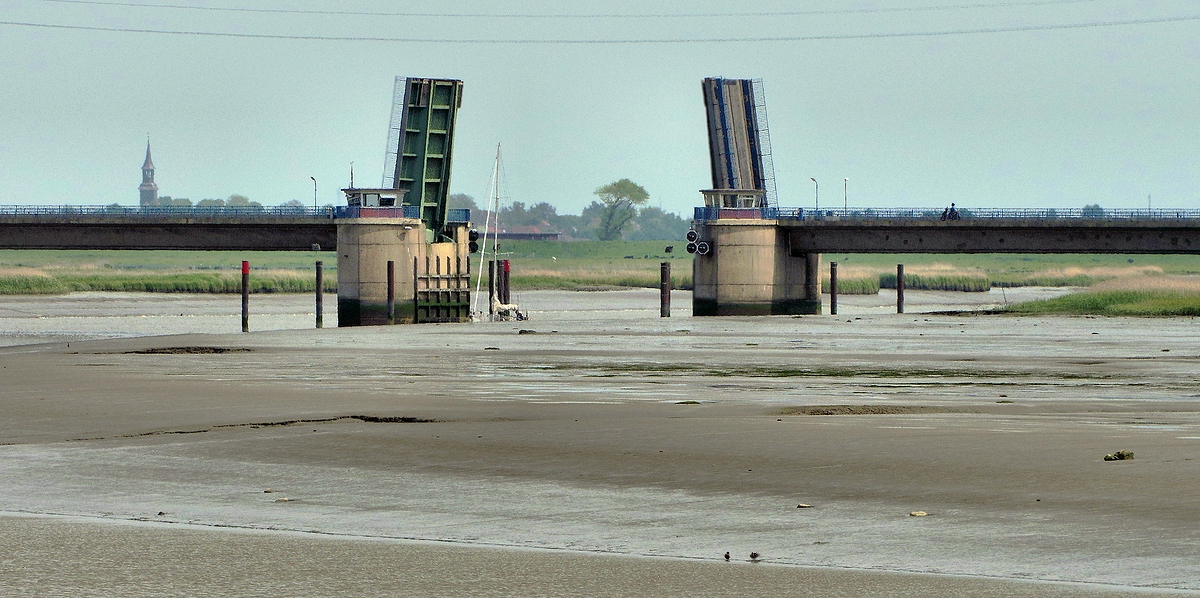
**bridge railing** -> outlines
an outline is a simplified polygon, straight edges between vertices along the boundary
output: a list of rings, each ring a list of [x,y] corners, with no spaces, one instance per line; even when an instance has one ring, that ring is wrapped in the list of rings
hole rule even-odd
[[[393,218],[420,219],[420,206],[369,207],[355,206],[340,206],[333,209],[333,218]]]
[[[54,217],[83,215],[90,216],[105,216],[134,218],[143,217],[207,217],[222,216],[243,218],[264,217],[316,217],[331,218],[335,209],[330,206],[316,208],[297,206],[235,206],[213,207],[178,206],[95,206],[73,205],[48,206],[42,205],[11,205],[0,207],[0,216],[41,216]]]
[[[290,217],[339,218],[356,218],[368,214],[372,216],[390,215],[396,217],[420,219],[420,208],[416,206],[404,206],[393,208],[363,208],[347,206],[328,206],[316,208],[297,206],[277,206],[273,207],[251,206],[200,207],[190,206],[99,206],[65,205],[53,206],[37,205],[0,206],[0,216],[44,216],[48,218],[71,216],[100,216],[130,218],[165,217],[181,218],[217,217],[251,218]],[[447,222],[470,222],[470,209],[448,209],[446,218]]]
[[[828,220],[941,220],[945,208],[845,208],[823,209],[780,207],[750,208],[731,208],[695,207],[694,219],[699,222],[721,219],[752,219],[813,221]],[[958,210],[959,219],[1020,219],[1035,220],[1074,219],[1146,220],[1200,220],[1200,209],[1157,208],[1153,209],[1106,209],[1086,208],[964,208]]]
[[[334,218],[389,217],[415,219],[421,219],[421,206],[376,207],[342,206],[333,209]],[[457,208],[446,210],[446,221],[451,223],[470,222],[470,209]]]

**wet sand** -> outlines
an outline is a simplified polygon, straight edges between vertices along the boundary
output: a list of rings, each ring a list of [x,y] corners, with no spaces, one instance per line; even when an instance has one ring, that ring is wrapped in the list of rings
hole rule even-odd
[[[357,540],[281,532],[211,531],[155,526],[133,526],[57,520],[0,518],[0,546],[21,548],[20,557],[8,560],[0,587],[18,595],[51,596],[469,596],[473,597],[552,596],[640,597],[645,596],[893,596],[897,597],[958,596],[1009,598],[1043,598],[1149,596],[1161,593],[1074,584],[1053,584],[961,577],[776,566],[743,562],[716,564],[690,560],[474,547],[410,542]]]
[[[0,549],[0,593],[86,594],[169,595],[261,594],[271,589],[320,595],[404,592],[426,595],[691,595],[1090,596],[1200,592],[1200,352],[1195,319],[1029,318],[872,313],[794,318],[658,318],[656,309],[590,310],[527,322],[172,336],[0,348]],[[1103,456],[1118,450],[1134,450],[1133,461],[1105,462]]]

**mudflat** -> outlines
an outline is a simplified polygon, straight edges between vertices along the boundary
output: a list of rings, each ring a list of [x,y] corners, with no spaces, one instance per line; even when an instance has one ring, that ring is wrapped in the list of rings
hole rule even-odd
[[[598,311],[534,321],[169,336],[0,348],[0,543],[6,554],[0,592],[157,595],[260,593],[270,588],[308,588],[314,596],[402,591],[445,596],[536,595],[703,595],[1088,596],[1200,592],[1200,353],[1196,320],[865,313],[859,315],[749,318],[656,318],[642,312]],[[1105,461],[1115,451],[1132,451],[1134,459]]]

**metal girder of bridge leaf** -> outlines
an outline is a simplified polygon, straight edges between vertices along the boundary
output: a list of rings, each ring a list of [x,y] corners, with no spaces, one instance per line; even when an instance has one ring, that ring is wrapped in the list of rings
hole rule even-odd
[[[419,207],[421,216],[431,234],[430,241],[438,240],[444,231],[451,171],[453,136],[457,112],[461,105],[462,81],[447,79],[401,78],[397,76],[384,184],[385,188],[406,189],[403,205]]]
[[[756,190],[762,193],[766,205],[777,205],[773,166],[761,80],[706,78],[702,83],[708,129],[713,190]]]

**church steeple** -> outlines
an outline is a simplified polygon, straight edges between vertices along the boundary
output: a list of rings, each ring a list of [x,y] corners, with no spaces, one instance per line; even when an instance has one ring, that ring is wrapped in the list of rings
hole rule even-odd
[[[145,160],[142,168],[143,180],[139,187],[140,201],[140,205],[156,205],[158,196],[157,197],[158,188],[154,180],[154,166],[151,157],[149,139],[147,139],[147,144]]]

